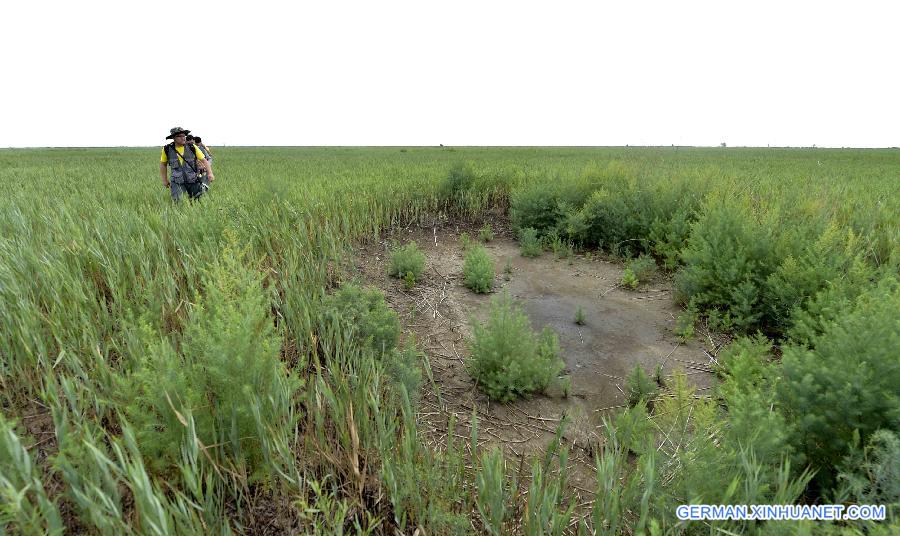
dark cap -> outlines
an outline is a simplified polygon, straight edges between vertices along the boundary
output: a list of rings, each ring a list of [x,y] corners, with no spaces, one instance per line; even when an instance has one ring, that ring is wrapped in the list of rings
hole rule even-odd
[[[191,132],[188,130],[184,129],[180,127],[174,127],[170,129],[170,134],[165,138],[168,139],[172,139],[177,135],[184,133],[184,134],[188,134]]]

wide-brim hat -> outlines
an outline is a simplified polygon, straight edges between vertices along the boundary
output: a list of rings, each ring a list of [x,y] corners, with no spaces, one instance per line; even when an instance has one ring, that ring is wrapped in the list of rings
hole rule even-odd
[[[185,134],[189,134],[191,130],[187,130],[180,127],[175,127],[170,129],[170,134],[165,138],[168,139],[172,139],[177,135],[184,133]]]

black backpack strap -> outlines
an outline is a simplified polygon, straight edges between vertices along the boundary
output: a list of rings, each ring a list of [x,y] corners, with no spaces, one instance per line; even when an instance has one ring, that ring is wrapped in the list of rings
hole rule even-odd
[[[184,162],[196,173],[202,173],[202,171],[198,171],[196,152],[197,151],[196,147],[193,143],[189,143],[185,145],[185,154],[190,149],[191,153],[193,157],[193,164],[189,163],[188,159],[184,157]]]

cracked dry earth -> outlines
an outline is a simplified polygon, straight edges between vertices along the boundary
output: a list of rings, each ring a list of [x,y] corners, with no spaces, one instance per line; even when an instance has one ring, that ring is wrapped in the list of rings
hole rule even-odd
[[[570,260],[558,260],[549,252],[537,258],[523,258],[509,231],[493,225],[498,238],[484,245],[496,264],[495,293],[506,291],[515,298],[529,317],[535,331],[549,325],[559,336],[561,351],[571,383],[569,396],[552,392],[505,404],[490,402],[465,371],[468,338],[472,335],[471,324],[486,319],[491,295],[478,295],[463,286],[464,253],[458,238],[463,231],[477,237],[477,227],[444,226],[395,230],[378,241],[357,247],[354,265],[365,283],[383,289],[388,303],[399,314],[404,333],[413,333],[419,346],[427,355],[434,381],[425,380],[418,417],[422,441],[439,448],[446,443],[450,416],[455,414],[457,439],[467,442],[471,415],[477,412],[479,444],[502,446],[510,454],[521,459],[544,451],[564,415],[571,419],[562,437],[572,447],[570,458],[575,467],[570,481],[578,494],[588,500],[594,485],[593,456],[604,417],[626,406],[625,375],[639,362],[650,375],[661,363],[666,376],[680,369],[701,395],[713,385],[712,363],[719,347],[710,336],[707,341],[680,341],[672,332],[680,308],[673,302],[671,281],[660,278],[633,291],[618,287],[623,265],[578,255]],[[408,291],[401,281],[387,276],[389,243],[415,240],[427,257],[424,278]],[[585,313],[585,325],[577,325],[573,319],[579,306]],[[503,273],[508,262],[512,274]]]

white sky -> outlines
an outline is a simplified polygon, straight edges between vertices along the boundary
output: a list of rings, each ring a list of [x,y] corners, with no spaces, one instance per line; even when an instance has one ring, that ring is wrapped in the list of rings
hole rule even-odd
[[[59,146],[161,145],[171,126],[190,128],[211,145],[716,145],[799,145],[876,147],[900,145],[900,3],[860,1],[621,1],[406,1],[234,2],[40,1],[5,1],[0,9],[0,147]]]

